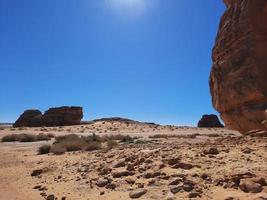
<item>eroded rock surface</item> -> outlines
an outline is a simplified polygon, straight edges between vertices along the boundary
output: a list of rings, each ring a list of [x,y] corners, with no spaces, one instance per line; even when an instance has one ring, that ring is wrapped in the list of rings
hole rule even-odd
[[[219,120],[219,118],[215,115],[203,115],[199,122],[198,123],[198,127],[208,127],[206,128],[211,127],[209,128],[216,127],[214,128],[219,127],[224,127]]]
[[[227,127],[240,131],[242,133],[255,129],[267,130],[266,121],[267,99],[267,10],[267,0],[223,0],[228,8],[222,17],[212,56],[213,64],[210,79],[210,88],[213,100],[214,107],[220,112],[221,116]]]
[[[42,115],[41,111],[37,110],[26,110],[21,115],[16,121],[13,126],[16,127],[21,127],[25,126],[32,127],[37,127],[42,125],[42,119],[41,121]]]
[[[43,122],[45,126],[58,126],[73,125],[77,125],[81,123],[81,119],[83,118],[83,112],[82,107],[61,107],[57,108],[51,108],[43,114]]]
[[[83,111],[82,107],[59,107],[57,108],[51,108],[42,115],[41,111],[37,110],[26,110],[18,119],[14,124],[13,126],[16,127],[31,127],[52,126],[62,126],[77,125],[81,124],[81,120],[83,117]]]

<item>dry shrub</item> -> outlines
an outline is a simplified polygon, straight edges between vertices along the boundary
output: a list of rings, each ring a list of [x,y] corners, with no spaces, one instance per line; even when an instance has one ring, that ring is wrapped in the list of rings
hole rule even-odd
[[[53,144],[51,147],[51,148],[50,152],[54,153],[56,155],[60,155],[64,154],[67,150],[65,147],[59,144]]]
[[[39,147],[38,152],[39,155],[46,154],[48,154],[50,152],[51,148],[51,146],[49,145],[41,145],[43,146]]]
[[[92,151],[101,149],[102,146],[101,143],[97,142],[93,142],[95,141],[88,143],[85,148],[84,150],[87,151]]]
[[[118,145],[117,141],[113,140],[108,140],[107,142],[107,146],[110,150],[111,149],[116,146]]]
[[[14,141],[23,142],[32,142],[43,141],[47,141],[51,139],[48,135],[42,134],[34,135],[30,134],[26,134],[24,133],[22,134],[12,134],[4,136],[1,140],[3,142],[16,142]]]
[[[56,137],[56,140],[52,146],[51,151],[52,152],[58,155],[58,154],[62,154],[66,152],[85,150],[88,151],[96,150],[101,148],[101,142],[103,141],[102,138],[94,134],[89,136],[80,136],[73,134],[69,134],[71,135],[67,135]]]

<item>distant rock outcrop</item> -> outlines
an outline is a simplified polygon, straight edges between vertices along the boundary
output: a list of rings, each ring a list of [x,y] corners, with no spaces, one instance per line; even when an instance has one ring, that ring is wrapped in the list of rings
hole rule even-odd
[[[266,114],[267,106],[267,0],[223,0],[227,6],[227,10],[222,17],[212,56],[213,64],[210,79],[210,88],[214,106],[220,114],[226,126],[244,133],[256,129],[267,130],[267,118]]]
[[[83,112],[82,107],[61,107],[57,108],[51,108],[43,114],[43,124],[46,126],[62,126],[75,125],[79,125],[81,122],[82,117],[83,119]]]
[[[77,125],[81,124],[81,120],[83,117],[83,111],[82,107],[60,107],[56,108],[51,108],[42,115],[41,111],[37,110],[26,110],[18,119],[14,124],[13,127],[31,127],[52,126],[62,126]]]
[[[42,126],[42,115],[41,111],[37,110],[26,110],[21,115],[16,121],[13,125],[13,127],[35,127]]]
[[[203,115],[201,119],[198,123],[198,127],[203,128],[217,128],[224,127],[219,120],[219,118],[215,115],[211,114],[213,115]]]

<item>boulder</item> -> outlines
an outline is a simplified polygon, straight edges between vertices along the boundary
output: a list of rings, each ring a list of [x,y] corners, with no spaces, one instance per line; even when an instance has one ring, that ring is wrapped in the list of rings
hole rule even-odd
[[[56,108],[51,108],[43,114],[43,122],[45,126],[62,126],[77,125],[81,124],[81,120],[83,117],[83,112],[82,107],[60,107]]]
[[[266,112],[267,108],[267,22],[267,0],[223,0],[228,7],[221,19],[220,25],[212,55],[213,64],[210,76],[210,89],[212,97],[213,105],[221,115],[226,127],[237,130],[243,133],[256,129],[267,130]]]
[[[42,126],[42,115],[41,111],[37,110],[27,110],[23,112],[13,125],[13,127],[35,127]]]
[[[211,114],[213,115],[203,115],[199,122],[198,123],[198,127],[203,128],[213,128],[224,127],[219,120],[219,118],[215,115]]]

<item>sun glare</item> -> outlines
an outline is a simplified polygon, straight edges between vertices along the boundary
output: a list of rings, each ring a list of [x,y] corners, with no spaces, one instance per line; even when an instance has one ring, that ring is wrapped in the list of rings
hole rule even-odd
[[[107,1],[116,14],[123,14],[130,17],[138,17],[144,14],[148,7],[149,3],[150,0],[107,0]]]

